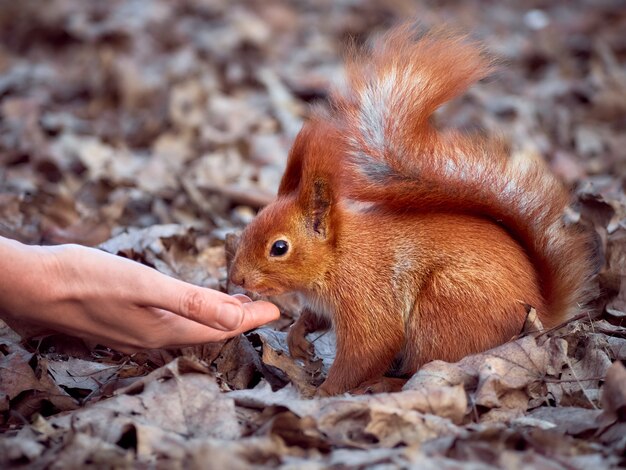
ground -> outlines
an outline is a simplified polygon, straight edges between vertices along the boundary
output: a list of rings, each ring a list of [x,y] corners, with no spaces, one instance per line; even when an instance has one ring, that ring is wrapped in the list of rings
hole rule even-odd
[[[447,22],[483,42],[500,64],[495,74],[437,113],[438,125],[501,135],[514,153],[545,159],[575,194],[568,217],[595,229],[602,240],[604,264],[596,280],[599,295],[579,319],[549,332],[535,333],[532,320],[521,336],[500,347],[453,364],[433,362],[419,371],[400,394],[306,400],[333,360],[332,335],[314,337],[319,361],[305,367],[291,360],[285,349],[285,331],[297,312],[285,302],[281,321],[225,343],[181,350],[152,351],[130,356],[59,335],[24,342],[5,326],[0,334],[0,464],[4,467],[181,466],[316,468],[320,467],[521,468],[602,468],[626,464],[626,325],[626,2],[620,1],[418,2],[361,0],[315,1],[139,0],[96,2],[68,0],[0,2],[0,235],[34,244],[80,243],[123,255],[195,284],[226,290],[225,235],[240,230],[275,193],[289,147],[312,103],[324,103],[330,85],[341,76],[341,57],[349,40],[360,44],[400,20],[415,18],[426,28]]]

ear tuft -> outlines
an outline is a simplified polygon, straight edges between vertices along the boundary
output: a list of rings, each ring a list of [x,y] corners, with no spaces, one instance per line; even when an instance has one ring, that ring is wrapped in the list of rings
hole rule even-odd
[[[330,215],[330,211],[332,204],[332,195],[329,182],[323,179],[319,178],[314,181],[313,186],[312,200],[310,206],[310,219],[313,230],[315,233],[323,238],[327,238]]]

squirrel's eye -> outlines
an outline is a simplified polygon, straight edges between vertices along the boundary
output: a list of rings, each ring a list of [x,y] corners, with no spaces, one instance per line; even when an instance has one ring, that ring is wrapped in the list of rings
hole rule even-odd
[[[277,257],[282,256],[286,254],[289,248],[289,247],[288,243],[284,240],[279,240],[275,242],[274,242],[270,250],[270,256],[275,257]]]

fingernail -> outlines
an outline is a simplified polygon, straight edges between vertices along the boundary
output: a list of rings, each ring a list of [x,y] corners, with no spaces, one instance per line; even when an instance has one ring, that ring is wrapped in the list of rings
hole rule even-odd
[[[218,307],[217,323],[223,328],[227,330],[233,330],[239,327],[243,321],[244,313],[242,304],[227,303],[223,303]]]
[[[248,303],[252,302],[252,299],[246,295],[242,294],[234,294],[233,297],[238,299],[239,300],[243,303]]]

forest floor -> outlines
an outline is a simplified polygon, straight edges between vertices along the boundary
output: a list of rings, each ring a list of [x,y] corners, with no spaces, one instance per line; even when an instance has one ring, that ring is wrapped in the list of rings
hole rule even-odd
[[[605,262],[597,278],[599,292],[593,308],[574,321],[548,332],[523,334],[503,346],[452,364],[436,361],[423,367],[400,393],[313,399],[304,398],[322,379],[333,357],[333,335],[316,336],[317,362],[304,367],[286,353],[285,332],[297,312],[286,302],[281,321],[223,343],[183,349],[151,351],[130,356],[60,335],[24,341],[6,326],[0,328],[0,464],[4,468],[145,467],[280,468],[606,468],[626,465],[626,303],[626,2],[617,0],[554,2],[359,0],[246,1],[212,0],[84,2],[80,0],[16,1],[0,0],[0,235],[34,244],[81,243],[122,255],[194,284],[226,290],[225,236],[240,229],[274,196],[291,143],[313,102],[324,102],[330,86],[341,74],[341,55],[349,39],[360,43],[403,19],[415,18],[426,27],[448,23],[467,31],[501,60],[498,72],[437,113],[438,125],[501,135],[516,153],[542,157],[576,194],[568,218],[593,227],[602,241]]]

